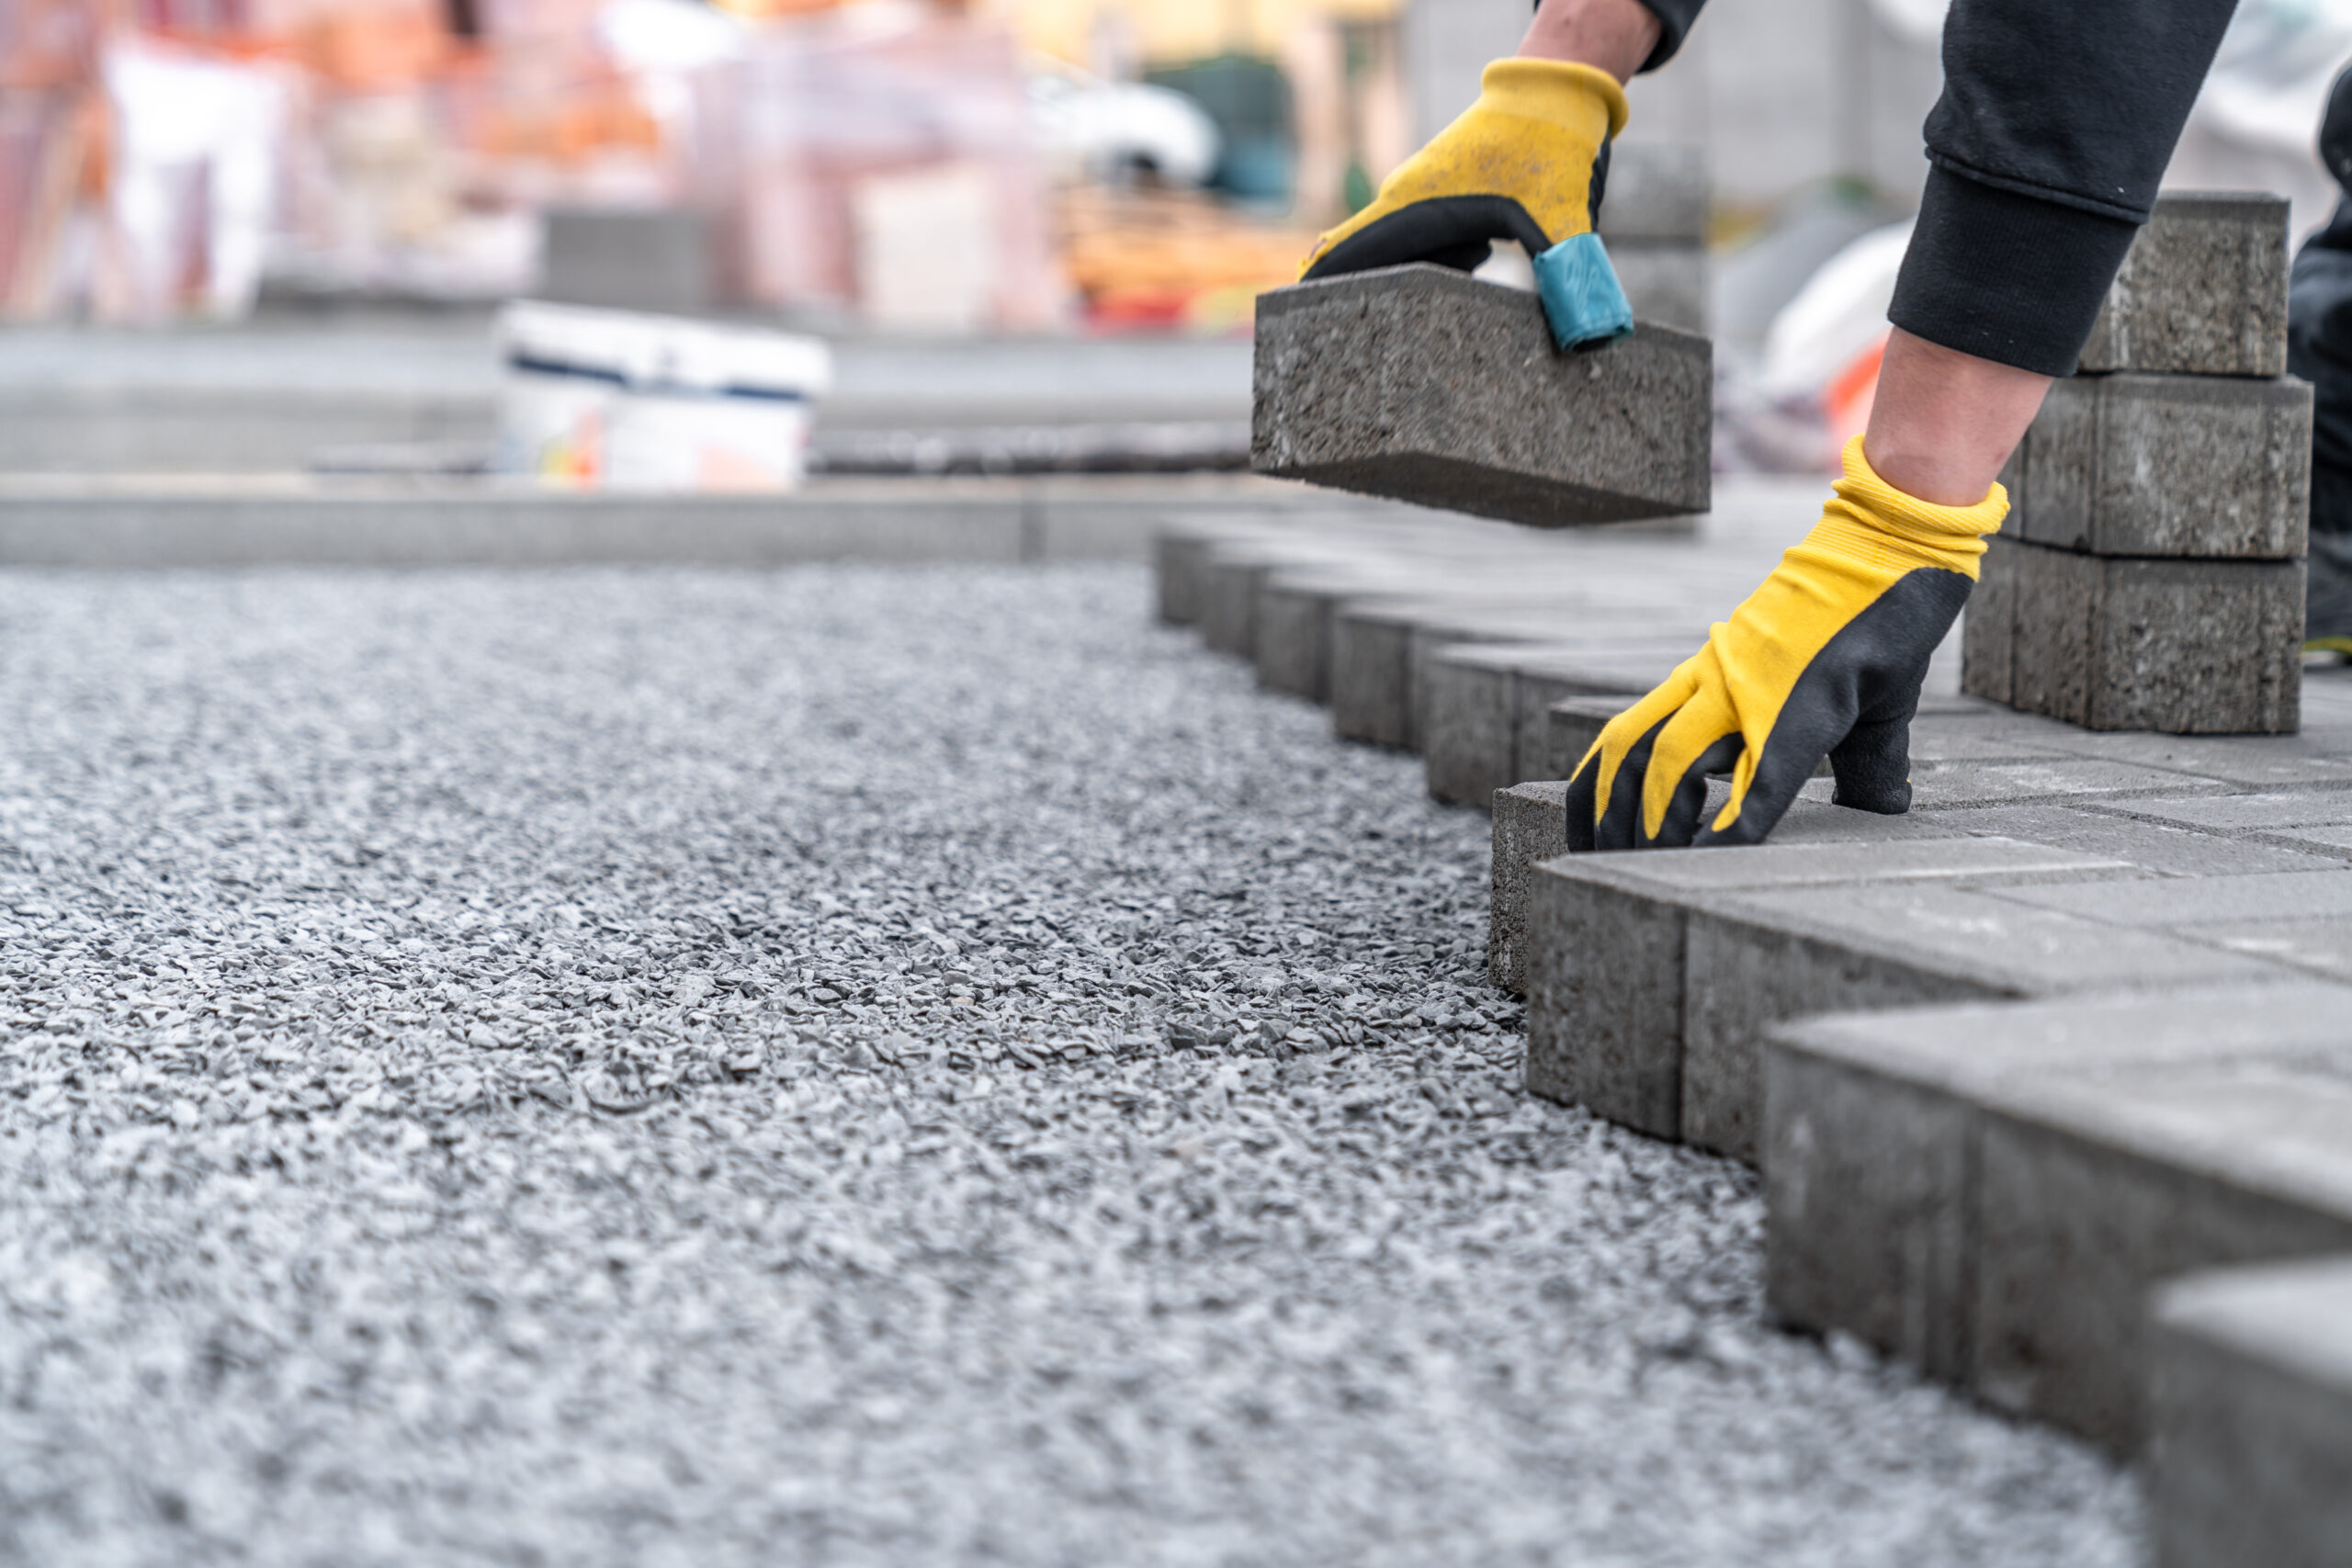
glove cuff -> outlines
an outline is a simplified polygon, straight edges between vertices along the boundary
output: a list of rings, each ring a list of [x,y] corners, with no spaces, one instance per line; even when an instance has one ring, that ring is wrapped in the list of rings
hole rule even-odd
[[[1594,141],[1622,133],[1630,113],[1622,85],[1605,71],[1580,63],[1514,56],[1490,62],[1481,74],[1482,98],[1487,108],[1586,132],[1600,131]],[[1606,115],[1605,131],[1593,124],[1596,109]]]
[[[1966,507],[1945,506],[1920,500],[1894,488],[1871,468],[1863,451],[1863,437],[1858,434],[1850,439],[1842,451],[1842,477],[1834,484],[1835,497],[1825,511],[1822,527],[1849,536],[1849,543],[1866,545],[1871,555],[1891,560],[1908,557],[1911,564],[1961,571],[1974,579],[1978,561],[1984,550],[1983,537],[1998,531],[2010,504],[2005,488],[1996,481],[1983,500]]]

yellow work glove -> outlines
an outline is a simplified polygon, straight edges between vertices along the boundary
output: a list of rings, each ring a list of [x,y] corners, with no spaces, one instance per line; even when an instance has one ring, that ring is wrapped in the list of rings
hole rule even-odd
[[[1751,843],[1763,841],[1826,753],[1836,777],[1836,804],[1891,815],[1909,808],[1907,734],[1930,657],[1961,610],[1977,577],[1984,536],[1997,530],[2008,505],[1999,484],[1973,507],[1935,506],[1895,491],[1869,468],[1858,435],[1843,450],[1843,474],[1820,522],[1727,621],[1713,626],[1707,645],[1657,689],[1609,723],[1577,768],[1567,793],[1567,841],[1572,851]],[[1730,798],[1711,822],[1701,823],[1708,775],[1729,773]]]
[[[1607,144],[1627,120],[1623,87],[1606,72],[1582,64],[1513,57],[1486,66],[1479,100],[1385,180],[1371,205],[1319,238],[1300,269],[1303,281],[1423,261],[1472,271],[1486,259],[1495,240],[1517,240],[1533,261],[1547,320],[1563,348],[1609,342],[1632,332],[1633,317],[1592,225],[1605,175]]]

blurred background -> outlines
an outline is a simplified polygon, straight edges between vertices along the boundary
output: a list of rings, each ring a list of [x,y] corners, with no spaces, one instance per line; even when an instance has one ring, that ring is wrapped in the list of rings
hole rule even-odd
[[[945,424],[1135,419],[1200,426],[1158,438],[1166,463],[1234,464],[1253,296],[1289,281],[1314,232],[1366,201],[1385,174],[1474,96],[1480,65],[1511,51],[1527,19],[1526,0],[0,0],[0,313],[14,325],[0,381],[99,374],[126,327],[393,334],[552,362],[685,353],[669,337],[619,344],[588,317],[543,316],[492,331],[493,312],[515,299],[808,335],[834,349],[834,362],[795,359],[778,339],[743,350],[810,400],[834,399],[817,427],[881,433],[832,449],[835,468],[905,463],[912,432]],[[1925,172],[1918,129],[1938,91],[1942,0],[1717,0],[1672,69],[1634,85],[1625,178],[1695,193],[1695,229],[1611,236],[1641,314],[1714,334],[1723,369],[1721,462],[1728,468],[1812,469],[1866,413],[1895,258]],[[2310,144],[2327,78],[2352,52],[2352,0],[2246,0],[2177,161],[2172,184],[2286,191],[2308,230],[2335,199]]]

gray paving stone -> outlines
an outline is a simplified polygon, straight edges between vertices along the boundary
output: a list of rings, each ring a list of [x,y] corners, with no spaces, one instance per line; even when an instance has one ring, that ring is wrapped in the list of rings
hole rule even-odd
[[[2352,1247],[2352,1145],[2342,1134],[2352,1102],[2344,1021],[2352,989],[2295,981],[2148,996],[2102,995],[2021,1006],[1969,1006],[1815,1019],[1772,1030],[1766,1047],[1767,1301],[1773,1314],[1801,1327],[1843,1330],[2012,1412],[2054,1421],[2130,1453],[2143,1432],[2143,1315],[2150,1285],[2188,1269]]]
[[[1535,296],[1428,265],[1297,285],[1259,297],[1253,379],[1252,468],[1261,473],[1550,527],[1705,511],[1711,495],[1712,350],[1705,338],[1653,324],[1607,348],[1568,355],[1555,350]]]
[[[1159,618],[1169,625],[1197,626],[1205,611],[1207,571],[1212,550],[1220,545],[1264,538],[1276,525],[1268,517],[1242,518],[1210,513],[1178,513],[1160,517],[1153,530],[1152,558]]]
[[[2288,203],[2267,193],[2183,193],[2160,196],[2152,221],[2142,230],[2111,287],[2080,363],[2085,372],[2137,370],[2213,376],[2278,376],[2285,371],[2288,251]]]
[[[1997,535],[1980,561],[1979,579],[1963,611],[1960,627],[1962,691],[2005,705],[2013,705],[2014,663],[2018,592],[2016,551],[2002,547]]]
[[[1946,831],[1993,834],[2130,862],[2145,872],[2166,876],[2202,877],[2235,874],[2329,870],[2332,862],[2323,854],[2155,821],[2144,821],[2047,801],[1936,811],[1922,818]]]
[[[1332,611],[1337,598],[1324,581],[1275,572],[1261,586],[1254,610],[1253,660],[1260,686],[1320,703],[1329,701]]]
[[[1334,731],[1340,739],[1409,750],[1413,743],[1411,655],[1414,631],[1420,616],[1409,606],[1385,602],[1343,604],[1333,608],[1329,680]]]
[[[1259,592],[1277,562],[1256,547],[1222,545],[1212,547],[1202,575],[1202,612],[1199,624],[1204,643],[1211,650],[1250,660],[1254,652],[1256,604]]]
[[[2120,803],[2102,808],[2148,820],[2216,831],[2262,830],[2352,823],[2352,790],[2325,789],[2143,800]]]
[[[1239,532],[1211,543],[1200,573],[1200,626],[1204,643],[1212,650],[1254,660],[1259,603],[1266,585],[1276,571],[1330,570],[1342,547],[1297,529],[1268,528],[1248,533]]]
[[[1416,744],[1424,750],[1436,724],[1430,674],[1438,658],[1495,660],[1510,671],[1511,750],[1503,771],[1517,772],[1523,753],[1527,776],[1541,773],[1542,716],[1552,702],[1577,695],[1607,695],[1629,701],[1661,682],[1689,652],[1683,639],[1662,640],[1629,634],[1613,638],[1600,627],[1585,626],[1587,636],[1573,643],[1531,643],[1502,639],[1503,625],[1488,624],[1490,651],[1468,649],[1453,639],[1459,624],[1429,623],[1416,628],[1412,641],[1411,695]]]
[[[1202,580],[1210,541],[1202,535],[1162,527],[1154,536],[1152,553],[1158,616],[1165,625],[1188,626],[1198,623],[1202,607]]]
[[[2333,868],[2314,871],[2166,879],[2102,888],[2087,886],[2003,889],[2001,897],[2118,925],[2150,928],[2176,927],[2197,922],[2252,919],[2312,919],[2352,914],[2352,869]]]
[[[2013,732],[2021,741],[2070,754],[2173,771],[2244,788],[2264,789],[2301,784],[2352,785],[2352,729],[2324,722],[2314,725],[2306,713],[2301,732],[2280,736],[2178,736],[2144,732],[2093,732],[2019,715],[2015,717],[2025,726]]]
[[[1529,999],[1528,1088],[1533,1092],[1577,1103],[1657,1136],[1689,1136],[1694,1126],[1715,1146],[1746,1148],[1745,1114],[1730,1111],[1738,1088],[1695,1083],[1688,1053],[1693,1031],[1703,1025],[1713,1055],[1706,1069],[1754,1077],[1742,1064],[1764,1021],[1843,1005],[1859,994],[1883,1003],[2019,992],[1965,975],[1952,981],[1896,958],[1890,985],[1878,985],[1872,958],[1856,955],[1850,932],[1825,974],[1807,979],[1816,992],[1790,993],[1766,974],[1770,993],[1736,1018],[1729,992],[1755,980],[1728,981],[1714,964],[1747,964],[1740,942],[1729,936],[1702,942],[1697,931],[1712,910],[1751,890],[1829,886],[1833,899],[1860,899],[1874,885],[1901,880],[1977,881],[2012,877],[2114,874],[2129,868],[2094,857],[1996,839],[1928,838],[1914,818],[1877,817],[1856,829],[1875,835],[1869,840],[1809,844],[1788,841],[1680,855],[1637,852],[1566,856],[1537,866],[1528,881],[1526,981]],[[2011,906],[1993,907],[2015,927],[2054,919]],[[1767,936],[1779,934],[1769,909],[1758,917]]]
[[[2184,924],[2172,930],[2186,939],[2270,962],[2324,978],[2352,982],[2352,917],[2331,916],[2301,919],[2232,920]]]
[[[2314,852],[2341,856],[2352,853],[2352,826],[2294,829],[2264,834],[2265,839],[2287,847],[2305,849]]]
[[[1510,645],[1498,647],[1459,646],[1441,649],[1429,660],[1423,679],[1424,705],[1419,738],[1426,786],[1432,798],[1452,803],[1485,803],[1517,781],[1511,776],[1515,739],[1514,672]]]
[[[1528,879],[1535,863],[1566,853],[1565,825],[1565,780],[1524,782],[1496,793],[1490,911],[1489,969],[1493,983],[1513,995],[1525,994],[1524,939]],[[1867,843],[1951,836],[1941,827],[1916,818],[1893,818],[1833,807],[1825,799],[1799,797],[1772,835],[1774,845]],[[1709,798],[1718,809],[1726,793],[1722,785],[1712,785]]]
[[[1549,707],[1558,701],[1603,692],[1621,705],[1662,681],[1682,656],[1679,641],[1645,648],[1619,645],[1508,644],[1434,646],[1420,661],[1416,724],[1430,794],[1442,801],[1484,804],[1495,791],[1545,773]],[[1426,632],[1419,641],[1430,642],[1435,634]]]
[[[2146,929],[2116,926],[2002,899],[1979,885],[1967,887],[1864,886],[1736,894],[1693,910],[1689,921],[1682,1132],[1685,1138],[1755,1162],[1762,1129],[1762,1041],[1771,1025],[1809,1013],[1990,997],[2039,998],[2087,990],[2160,987],[2271,977],[2286,973],[2255,959]],[[2113,878],[2119,867],[2086,854],[2071,876]],[[2132,893],[2177,883],[2134,882]]]
[[[1599,738],[1601,730],[1628,705],[1623,697],[1612,696],[1570,697],[1555,701],[1546,707],[1542,770],[1548,777],[1569,779]]]
[[[1497,987],[1513,996],[1525,995],[1528,879],[1536,864],[1567,853],[1565,829],[1566,781],[1530,781],[1497,792],[1492,803],[1491,886],[1488,936],[1488,976]]]
[[[2013,507],[2003,535],[2025,542],[2098,555],[2283,559],[2304,554],[2309,502],[2312,399],[2311,386],[2298,379],[2138,375],[2075,377],[2054,384],[2009,471]]]
[[[2098,759],[2056,756],[1943,760],[1931,757],[1914,758],[1910,777],[1913,789],[1912,811],[1928,812],[2025,801],[2170,794],[2214,793],[2222,787],[2217,782],[2177,772]]]
[[[2173,1282],[2157,1294],[2151,1334],[2154,1537],[2157,1568],[2342,1568],[2352,1560],[2352,1258],[2214,1270]]]
[[[1334,613],[1341,602],[1406,597],[1392,574],[1374,560],[1360,566],[1276,569],[1261,581],[1252,609],[1251,654],[1260,686],[1320,703],[1329,703]]]
[[[2077,554],[1996,537],[1988,555],[2005,585],[1976,609],[1964,640],[1963,687],[1969,693],[2098,730],[2151,729],[2177,733],[2285,733],[2300,721],[2302,562],[2117,559]],[[2003,658],[2004,629],[1996,618],[2006,604],[2010,613]]]

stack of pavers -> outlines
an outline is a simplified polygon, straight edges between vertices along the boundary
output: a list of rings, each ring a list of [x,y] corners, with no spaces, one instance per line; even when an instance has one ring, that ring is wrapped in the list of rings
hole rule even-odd
[[[2249,725],[2165,697],[2119,733],[1959,694],[1947,666],[1915,728],[1913,813],[1890,818],[1836,809],[1817,781],[1765,847],[1698,852],[1562,856],[1563,776],[1596,729],[1747,590],[1819,502],[1818,486],[1729,485],[1691,536],[1539,535],[1429,516],[1179,525],[1161,542],[1163,612],[1255,661],[1264,683],[1329,703],[1342,735],[1421,749],[1436,792],[1465,798],[1495,776],[1521,780],[1496,793],[1492,973],[1528,999],[1530,1089],[1761,1166],[1767,1185],[1769,1306],[1792,1327],[1847,1333],[2007,1411],[2055,1424],[2149,1463],[2161,1562],[2344,1564],[2352,1513],[2352,681],[2327,674],[2225,698],[2267,719]],[[2061,561],[2025,567],[2195,582],[2211,598],[2290,604],[2300,525],[2290,498],[2261,554],[2137,553],[2012,540]],[[2272,378],[2166,389],[2195,403],[2284,398],[2290,411],[2205,449],[2245,471],[2299,475],[2309,438]],[[2143,657],[2106,666],[2112,688],[2197,697],[2214,682],[2174,670],[2157,628],[2119,640]],[[2142,345],[2094,355],[2111,399],[2138,394],[2160,360]],[[2238,646],[2292,671],[2258,617]],[[2077,601],[2084,615],[2145,614],[2114,594]],[[2211,553],[2213,530],[2154,534]],[[2145,328],[2120,299],[2101,330]]]
[[[2296,727],[2311,447],[2312,389],[2285,375],[2289,204],[2263,194],[2166,196],[2135,243],[2105,305],[2077,376],[2056,384],[2007,476],[2013,511],[1990,549],[1967,621],[1963,684],[1973,694],[2098,729],[2205,733],[2287,733]]]

